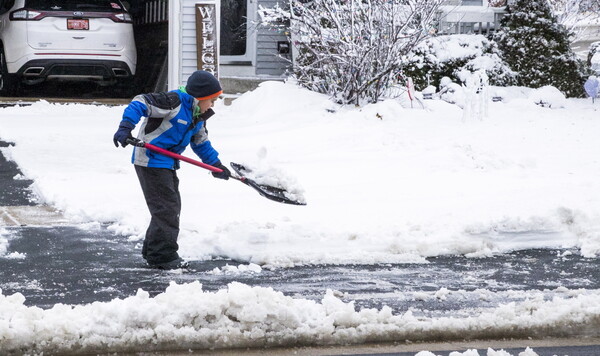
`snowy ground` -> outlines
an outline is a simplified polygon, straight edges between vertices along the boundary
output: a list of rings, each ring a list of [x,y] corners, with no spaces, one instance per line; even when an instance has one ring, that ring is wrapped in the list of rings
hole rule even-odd
[[[181,256],[194,261],[223,257],[246,263],[238,272],[256,273],[256,268],[277,269],[301,265],[342,264],[427,263],[426,257],[456,254],[480,257],[533,248],[574,249],[585,258],[596,259],[600,253],[600,159],[598,106],[587,100],[549,98],[552,108],[536,105],[546,93],[517,88],[504,90],[504,102],[490,102],[468,97],[464,108],[438,100],[423,101],[427,108],[393,99],[361,108],[338,107],[320,95],[286,84],[270,82],[234,101],[231,107],[218,103],[208,126],[211,138],[223,161],[239,162],[279,178],[292,188],[303,190],[308,206],[289,206],[268,201],[238,182],[214,180],[209,173],[193,166],[183,166],[179,173],[183,198]],[[528,333],[570,334],[575,327],[586,335],[599,336],[600,289],[570,290],[549,300],[538,297],[481,310],[479,315],[464,317],[417,317],[411,311],[395,315],[390,308],[359,310],[329,292],[318,301],[289,297],[274,289],[234,283],[219,291],[205,291],[199,283],[173,285],[155,298],[142,291],[128,298],[77,306],[57,305],[49,310],[25,306],[22,294],[0,296],[0,338],[6,350],[134,349],[146,346],[234,347],[313,343],[321,344],[372,341],[419,339],[419,334],[435,339]],[[34,179],[33,189],[39,201],[62,210],[69,220],[91,230],[107,223],[111,232],[140,242],[149,218],[130,160],[131,149],[114,148],[111,140],[124,108],[38,103],[32,106],[0,109],[0,139],[16,143],[1,152],[18,164],[25,178]],[[0,229],[0,258],[28,258],[10,249],[10,233]]]

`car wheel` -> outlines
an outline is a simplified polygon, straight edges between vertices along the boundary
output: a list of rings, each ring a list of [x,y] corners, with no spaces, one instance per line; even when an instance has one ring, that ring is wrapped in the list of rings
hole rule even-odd
[[[10,74],[8,72],[4,50],[0,48],[0,95],[5,96],[11,96],[17,94],[18,85],[15,75]]]

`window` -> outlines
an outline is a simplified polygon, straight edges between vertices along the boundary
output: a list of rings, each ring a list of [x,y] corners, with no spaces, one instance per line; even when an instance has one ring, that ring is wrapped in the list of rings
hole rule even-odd
[[[222,55],[238,56],[245,55],[247,50],[246,46],[247,42],[247,0],[221,0],[221,12],[220,53]]]
[[[464,6],[482,6],[483,4],[483,0],[462,0],[461,5]],[[486,2],[487,4],[487,1]]]

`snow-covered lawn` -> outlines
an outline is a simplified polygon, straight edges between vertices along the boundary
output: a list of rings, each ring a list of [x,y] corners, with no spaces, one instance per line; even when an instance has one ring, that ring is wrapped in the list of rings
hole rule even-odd
[[[183,163],[179,173],[183,198],[181,252],[186,259],[199,259],[218,255],[269,266],[284,266],[309,263],[369,263],[411,261],[439,254],[483,255],[531,247],[578,247],[585,256],[594,257],[600,253],[600,174],[599,105],[587,100],[569,99],[564,108],[550,109],[533,104],[534,95],[510,90],[505,102],[487,103],[487,115],[464,116],[460,108],[440,100],[425,101],[426,109],[406,109],[395,99],[360,108],[336,106],[323,96],[286,84],[270,82],[234,101],[233,106],[216,105],[217,115],[208,122],[211,140],[224,162],[240,162],[266,172],[277,172],[292,188],[303,189],[308,206],[291,206],[268,201],[240,182],[215,180],[208,171]],[[34,189],[42,202],[63,210],[74,221],[111,223],[110,230],[140,240],[150,219],[130,160],[131,148],[115,148],[111,140],[124,108],[38,103],[32,106],[0,109],[0,139],[17,143],[1,152],[17,162],[26,177],[35,180]],[[536,232],[556,232],[549,241],[529,240],[527,236],[506,241],[501,232]],[[184,154],[194,157],[190,149]]]
[[[485,256],[525,248],[578,248],[585,257],[596,258],[600,253],[600,132],[599,107],[590,100],[569,99],[551,108],[535,105],[539,92],[505,88],[505,101],[484,103],[468,115],[461,108],[440,100],[425,100],[426,109],[412,109],[395,99],[359,108],[335,106],[328,98],[288,84],[267,82],[226,106],[219,102],[208,124],[211,140],[224,162],[238,162],[281,177],[291,187],[304,190],[307,206],[291,206],[268,201],[240,182],[213,179],[209,172],[183,163],[179,173],[183,203],[179,253],[188,260],[222,256],[272,269],[302,264],[424,262],[427,256],[450,254]],[[600,291],[575,291],[550,301],[537,299],[499,307],[472,318],[417,319],[410,314],[392,315],[389,309],[357,311],[328,293],[320,303],[286,297],[274,290],[234,284],[216,293],[205,292],[198,283],[172,286],[163,294],[151,299],[143,290],[128,299],[75,307],[59,305],[49,310],[23,306],[22,295],[0,296],[0,348],[61,351],[70,348],[91,350],[108,346],[110,350],[136,349],[143,345],[183,345],[211,347],[265,345],[311,342],[321,343],[419,339],[419,335],[446,337],[461,335],[510,335],[521,331],[533,334],[550,330],[557,335],[583,325],[598,334]],[[26,178],[35,180],[33,188],[40,202],[59,208],[74,223],[104,222],[113,232],[141,242],[149,217],[130,159],[131,149],[115,148],[111,140],[124,108],[80,105],[56,105],[43,102],[31,106],[0,109],[0,139],[16,143],[14,147],[2,148],[2,154],[16,162]],[[0,258],[9,257],[6,231],[0,230]]]

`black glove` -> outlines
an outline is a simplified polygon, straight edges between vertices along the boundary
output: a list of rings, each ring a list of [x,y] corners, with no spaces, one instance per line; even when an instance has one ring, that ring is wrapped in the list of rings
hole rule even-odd
[[[228,169],[228,168],[223,165],[220,161],[215,162],[217,163],[211,165],[222,170],[222,172],[212,172],[213,177],[221,179],[228,180],[231,175],[231,173]]]
[[[131,131],[135,128],[135,125],[127,121],[121,121],[120,125],[116,133],[114,134],[113,141],[116,147],[119,147],[118,143],[120,143],[122,147],[128,146],[126,140],[134,137],[131,135]]]

